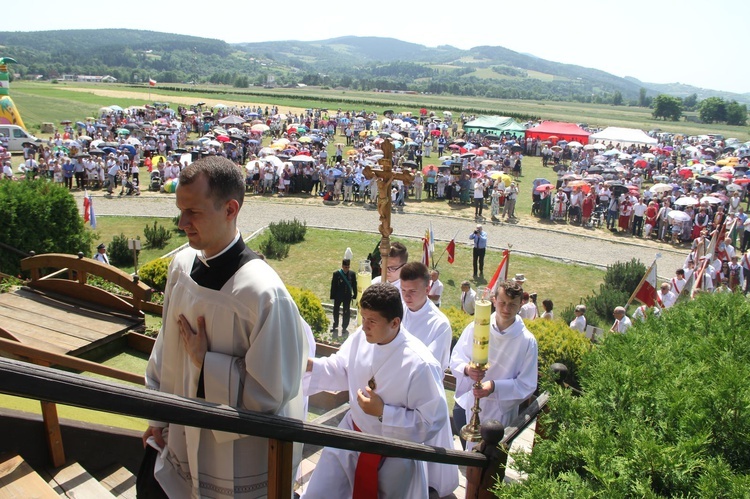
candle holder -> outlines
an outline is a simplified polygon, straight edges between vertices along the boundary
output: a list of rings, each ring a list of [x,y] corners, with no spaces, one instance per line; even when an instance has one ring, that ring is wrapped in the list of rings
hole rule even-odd
[[[461,428],[460,435],[463,440],[471,442],[479,442],[482,440],[479,413],[481,412],[480,403],[481,398],[476,398],[472,410],[472,415],[469,422]],[[486,371],[490,367],[488,363],[479,364],[472,362],[468,364],[470,368]],[[473,384],[473,388],[481,388],[483,382],[479,381]]]

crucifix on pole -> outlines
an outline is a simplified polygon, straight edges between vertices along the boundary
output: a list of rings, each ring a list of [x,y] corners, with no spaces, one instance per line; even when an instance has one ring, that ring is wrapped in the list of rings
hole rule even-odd
[[[381,277],[381,282],[387,282],[387,274],[388,256],[390,252],[390,236],[393,231],[391,224],[391,187],[393,180],[402,180],[407,186],[414,180],[414,174],[398,170],[394,172],[392,158],[394,147],[389,138],[380,145],[383,152],[383,158],[378,161],[379,168],[366,167],[363,172],[364,176],[369,180],[376,181],[378,189],[377,207],[380,221],[379,230],[381,237],[380,247],[381,261],[381,269],[385,270],[385,276]]]

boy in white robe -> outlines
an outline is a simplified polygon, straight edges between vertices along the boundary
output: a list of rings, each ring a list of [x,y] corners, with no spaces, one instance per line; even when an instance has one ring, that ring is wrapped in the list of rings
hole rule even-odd
[[[308,359],[308,370],[312,372],[310,394],[323,390],[349,390],[350,409],[338,427],[422,444],[435,437],[449,422],[440,366],[425,346],[401,326],[403,311],[399,291],[392,285],[381,283],[370,286],[362,295],[360,301],[363,325],[345,341],[337,353],[328,358]],[[334,498],[362,497],[361,482],[355,479],[359,458],[367,454],[325,447],[302,498]],[[388,457],[378,463],[375,493],[381,497],[428,498],[428,490],[424,462]]]
[[[427,266],[420,262],[408,262],[401,270],[401,294],[404,305],[404,314],[402,325],[405,329],[424,343],[439,363],[444,373],[449,366],[452,331],[450,321],[428,297],[430,286],[430,272]],[[458,466],[428,462],[427,466],[428,484],[442,497],[452,494],[458,486]],[[424,443],[428,445],[453,449],[453,435],[450,427],[446,425],[436,437]]]
[[[492,299],[496,309],[490,319],[490,334],[488,367],[486,371],[471,367],[474,321],[465,328],[453,350],[450,363],[451,370],[456,378],[455,404],[453,414],[455,428],[457,432],[470,418],[475,399],[480,398],[481,417],[483,421],[496,420],[506,426],[518,415],[518,405],[533,393],[537,386],[538,368],[538,346],[535,338],[518,315],[521,305],[523,290],[520,283],[510,280],[499,284],[495,289]],[[473,388],[474,382],[481,382],[481,388]],[[470,442],[466,449],[471,448]]]
[[[191,248],[178,253],[170,265],[164,303],[163,324],[147,366],[146,384],[149,388],[186,397],[203,398],[208,402],[301,419],[303,415],[301,385],[308,348],[303,321],[294,302],[276,273],[261,259],[246,247],[236,227],[236,220],[244,195],[244,179],[239,169],[226,158],[211,156],[193,163],[182,172],[176,195],[180,216],[179,227],[185,231]],[[168,497],[266,497],[268,483],[267,462],[268,448],[267,439],[150,421],[143,442],[158,452],[148,451],[138,478],[138,497],[157,497],[159,486]]]

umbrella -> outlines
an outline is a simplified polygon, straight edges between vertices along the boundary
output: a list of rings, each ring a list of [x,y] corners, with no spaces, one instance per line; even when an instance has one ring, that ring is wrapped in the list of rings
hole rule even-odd
[[[123,110],[123,108],[117,105],[112,105],[108,107],[110,110],[118,112],[122,112]]]
[[[119,145],[119,149],[126,152],[131,155],[136,155],[136,150],[132,145],[124,144],[120,146]]]
[[[290,158],[289,161],[294,162],[305,162],[312,163],[316,160],[310,156],[306,155],[297,155]]]
[[[700,203],[703,204],[707,202],[707,203],[712,204],[717,204],[721,202],[721,199],[715,196],[704,196],[700,199]]]
[[[479,164],[486,167],[490,167],[498,165],[497,164],[495,161],[491,160],[484,160]]]
[[[89,152],[90,155],[99,156],[103,156],[107,154],[105,151],[99,149],[93,148],[95,149],[90,149]]]
[[[119,135],[128,135],[131,133],[130,130],[129,130],[125,128],[121,128],[116,131],[116,133]]]
[[[556,151],[558,151],[563,150],[561,149],[563,148],[558,145],[554,145],[549,148]]]
[[[413,161],[410,161],[406,160],[408,161],[403,161],[401,164],[402,167],[413,168],[417,168],[417,163]]]
[[[568,146],[572,148],[580,148],[584,145],[577,141],[572,141],[568,143]]]
[[[695,179],[703,183],[709,184],[713,185],[718,184],[718,180],[708,176],[699,176]]]
[[[224,124],[236,125],[244,123],[246,120],[243,118],[239,116],[233,115],[231,115],[226,117],[219,120],[219,123]]]
[[[675,222],[685,222],[691,220],[691,216],[683,211],[675,210],[671,210],[668,215],[668,218]]]
[[[536,192],[549,192],[555,189],[554,185],[550,184],[544,184],[537,186],[535,189]]]
[[[618,196],[625,193],[630,193],[629,188],[621,184],[617,184],[612,186],[612,191],[614,195]]]
[[[228,136],[224,135],[218,135],[220,136],[216,137],[216,141],[223,142],[228,142],[231,140]]]
[[[255,124],[251,126],[251,130],[257,132],[265,132],[271,129],[270,128],[269,126],[264,124]]]
[[[739,185],[735,184],[731,184],[725,187],[728,192],[733,192],[737,191],[737,192],[742,190],[742,187]]]
[[[688,196],[684,196],[677,199],[674,204],[678,206],[694,206],[699,204],[699,203],[698,199]]]
[[[672,185],[663,183],[657,183],[652,186],[649,190],[653,193],[667,192],[671,192],[673,189]]]

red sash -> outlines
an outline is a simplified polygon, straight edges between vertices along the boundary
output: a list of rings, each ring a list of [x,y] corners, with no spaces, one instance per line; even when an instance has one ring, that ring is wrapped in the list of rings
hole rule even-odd
[[[380,455],[361,452],[359,456],[355,472],[353,494],[352,499],[377,499],[378,495],[378,468],[383,457]],[[354,431],[362,432],[353,421]]]

